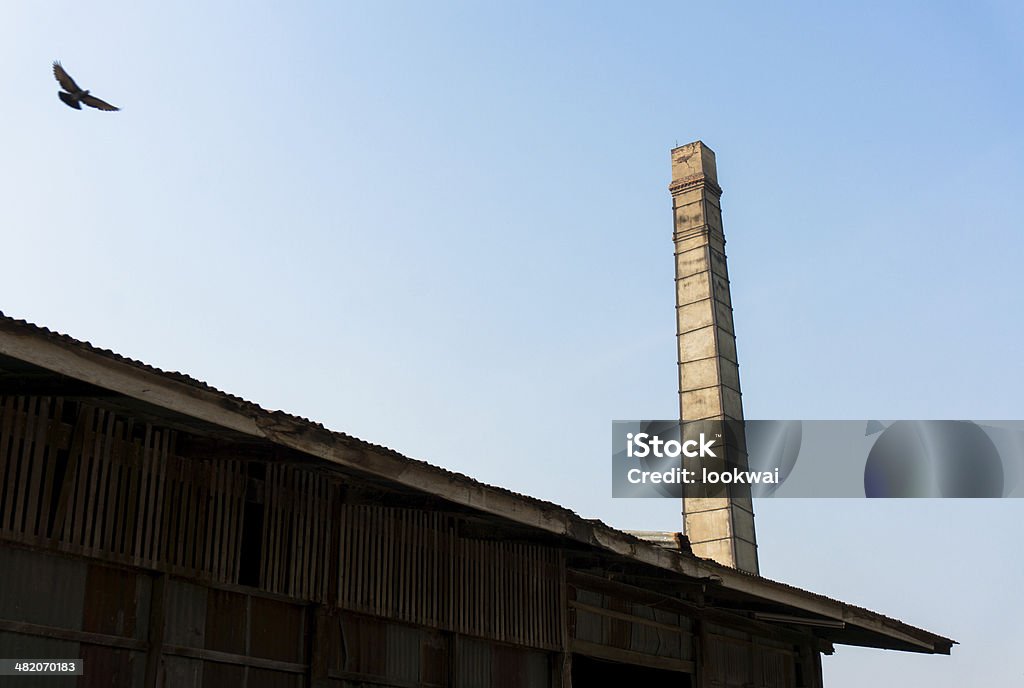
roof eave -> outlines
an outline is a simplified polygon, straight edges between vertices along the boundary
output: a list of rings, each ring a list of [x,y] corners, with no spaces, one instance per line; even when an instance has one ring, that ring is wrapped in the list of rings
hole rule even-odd
[[[677,551],[671,551],[595,521],[584,519],[563,507],[512,493],[401,455],[392,450],[331,431],[315,423],[280,412],[273,412],[180,375],[168,373],[22,321],[13,320],[0,313],[0,353],[64,376],[251,437],[260,438],[346,468],[368,473],[479,511],[558,535],[693,579],[706,580],[732,590],[827,619],[842,621],[896,643],[891,649],[914,649],[920,652],[948,654],[953,641],[867,610]],[[891,647],[882,641],[875,647]]]

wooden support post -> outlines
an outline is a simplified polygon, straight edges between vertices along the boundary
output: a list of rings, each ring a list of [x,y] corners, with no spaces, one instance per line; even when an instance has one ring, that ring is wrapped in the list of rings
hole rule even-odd
[[[163,685],[162,664],[162,650],[164,639],[166,596],[166,574],[158,574],[153,581],[151,592],[148,636],[149,644],[146,660],[146,665],[144,685],[147,688],[159,688]]]
[[[329,671],[331,632],[330,634],[330,623],[339,623],[338,616],[330,614],[326,608],[320,605],[308,607],[308,624],[310,637],[307,646],[309,669],[308,685],[315,687],[332,685],[328,679]]]
[[[711,685],[709,678],[707,674],[709,668],[708,645],[708,641],[706,629],[706,622],[696,617],[693,621],[694,655],[695,664],[694,679],[694,688],[704,688]]]
[[[561,688],[572,688],[571,624],[574,617],[574,612],[570,607],[568,584],[568,568],[564,552],[559,552],[557,561],[558,569],[557,573],[559,582],[559,606],[561,611],[560,638],[561,653],[560,658]]]

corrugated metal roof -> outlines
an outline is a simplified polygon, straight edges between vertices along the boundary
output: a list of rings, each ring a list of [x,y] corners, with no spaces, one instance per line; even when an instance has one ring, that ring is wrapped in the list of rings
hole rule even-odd
[[[76,347],[81,347],[115,361],[186,384],[199,389],[219,395],[249,409],[255,413],[286,419],[326,432],[345,441],[359,444],[423,466],[454,479],[497,491],[545,508],[559,511],[578,517],[576,513],[562,506],[501,487],[484,483],[464,474],[448,470],[441,466],[407,456],[389,447],[364,440],[342,432],[329,429],[321,423],[279,410],[266,409],[255,403],[219,389],[206,382],[177,371],[166,371],[141,361],[124,356],[116,352],[27,321],[13,318],[0,311],[0,322],[23,329],[26,334],[44,337],[52,341]],[[596,519],[586,519],[590,522],[609,528],[606,524]]]
[[[272,423],[275,419],[289,421],[323,432],[347,444],[361,446],[425,468],[435,474],[464,485],[476,487],[511,497],[543,510],[558,513],[581,524],[602,529],[639,547],[650,547],[665,551],[662,547],[627,532],[613,528],[597,519],[584,519],[571,510],[557,504],[482,482],[464,474],[451,471],[440,466],[406,456],[386,446],[369,442],[342,432],[333,431],[312,420],[280,411],[271,411],[245,399],[218,389],[207,383],[180,372],[166,371],[115,352],[26,321],[10,317],[0,311],[0,327],[28,336],[40,338],[68,347],[84,350],[101,356],[109,360],[211,393],[246,411],[255,418]],[[705,567],[733,576],[737,574],[758,585],[788,592],[804,598],[841,606],[854,615],[875,619],[896,630],[913,634],[936,644],[936,651],[943,651],[940,646],[946,645],[945,653],[955,641],[909,625],[896,619],[836,599],[763,577],[728,567],[683,551],[678,551],[673,554],[701,562]]]

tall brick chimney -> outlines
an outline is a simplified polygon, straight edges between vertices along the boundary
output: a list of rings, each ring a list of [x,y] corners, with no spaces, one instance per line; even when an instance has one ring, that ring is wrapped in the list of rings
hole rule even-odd
[[[722,191],[718,184],[714,151],[698,141],[672,149],[672,180],[669,188],[673,199],[680,415],[683,422],[707,420],[743,420],[743,414],[720,201]],[[694,553],[747,572],[758,573],[758,564],[753,509],[748,485],[745,489],[732,485],[724,497],[685,496],[683,500],[683,524]],[[746,456],[736,452],[727,459],[745,466]],[[737,446],[745,447],[741,432]]]

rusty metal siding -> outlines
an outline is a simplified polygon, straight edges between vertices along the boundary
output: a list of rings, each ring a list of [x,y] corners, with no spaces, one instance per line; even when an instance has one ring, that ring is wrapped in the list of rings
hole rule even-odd
[[[743,639],[710,633],[706,636],[708,665],[705,674],[711,686],[726,688],[742,688],[752,686],[759,688],[792,688],[796,687],[795,651],[764,647],[759,639]]]
[[[449,663],[449,635],[439,631],[347,612],[323,615],[317,627],[322,639],[317,644],[318,657],[314,658],[314,679],[331,679],[360,684],[433,687],[440,688],[451,685]]]
[[[0,568],[3,592],[0,596],[0,619],[33,623],[76,630],[82,630],[83,607],[88,566],[84,561],[23,549],[0,546]]]
[[[0,397],[0,538],[6,538],[217,583],[238,582],[247,475],[244,461],[181,456],[176,453],[176,433],[98,406],[56,397]],[[267,469],[259,587],[267,591],[320,602],[327,602],[328,557],[333,535],[331,517],[336,482],[312,471],[272,464]]]
[[[249,688],[298,688],[304,684],[306,670],[303,646],[306,610],[303,606],[244,592],[212,588],[172,578],[165,581],[162,675],[163,685],[242,686]],[[340,658],[352,676],[381,685],[449,686],[449,645],[446,635],[440,631],[353,615],[347,618],[344,642],[331,640],[327,645],[348,656]],[[93,564],[88,572],[90,591],[82,594],[86,630],[133,639],[148,633],[148,600],[154,587],[145,574]],[[24,635],[0,634],[0,647],[17,652],[38,647],[42,656],[83,656],[92,668],[87,685],[140,686],[145,675],[145,654],[141,650],[82,643],[66,643]],[[537,686],[549,685],[547,654],[468,639],[469,647],[479,646],[478,659],[486,665],[470,676],[486,671],[488,683],[466,683],[462,685]],[[46,561],[66,563],[63,558],[32,552],[0,548],[5,559],[21,555],[36,571]],[[261,658],[304,665],[298,670],[277,670],[251,663]]]
[[[249,601],[248,596],[239,593],[216,589],[209,589],[206,599],[205,640],[204,649],[240,655],[247,654],[248,644],[248,611]]]
[[[7,397],[0,397],[0,509],[0,533],[18,536],[31,541],[48,536],[51,514],[53,477],[60,469],[60,451],[65,448],[70,431],[61,421],[63,400],[46,397]]]
[[[711,685],[726,688],[745,686],[754,686],[758,688],[792,688],[796,686],[796,664],[799,648],[781,639],[761,636],[757,636],[718,624],[707,623],[705,639],[708,664],[705,670]]]
[[[232,582],[238,575],[238,543],[245,486],[244,465],[237,461],[211,461],[186,459],[174,454],[175,434],[102,408],[57,397],[24,397],[0,396],[0,533],[0,537],[49,546],[117,562],[166,570],[216,582]]]
[[[556,550],[530,544],[459,537],[450,519],[441,513],[370,505],[343,505],[340,510],[338,599],[341,606],[356,611],[444,629],[468,635],[548,649],[559,647],[561,618],[560,585],[560,562]]]
[[[455,685],[462,687],[481,688],[546,688],[550,686],[552,674],[549,653],[460,636],[456,645],[457,649]]]
[[[791,688],[796,685],[795,653],[791,651],[778,650],[764,647],[757,647],[758,670],[757,681],[758,688]]]
[[[83,661],[84,671],[77,688],[108,688],[112,686],[122,687],[143,688],[145,675],[145,652],[81,643],[80,656]]]
[[[413,683],[419,683],[421,660],[421,646],[423,642],[423,633],[420,629],[398,624],[388,624],[386,631],[385,663],[386,661],[385,674],[390,681]]]
[[[631,624],[631,631],[628,649],[635,651],[674,659],[693,660],[693,646],[690,619],[679,614],[637,603],[629,604],[629,613],[641,620]]]
[[[743,688],[751,683],[753,679],[751,648],[749,643],[728,639],[718,636],[709,636],[711,643],[710,661],[713,684],[718,684],[730,688]]]
[[[496,688],[544,688],[551,685],[551,675],[550,658],[546,653],[505,645],[496,645],[493,650],[492,669],[492,685]]]
[[[571,637],[588,642],[597,643],[604,643],[603,622],[602,616],[587,609],[589,607],[601,608],[604,604],[602,594],[579,588],[575,586],[570,586],[568,591],[570,608],[569,624]],[[575,602],[585,606],[579,606],[572,604]]]
[[[141,686],[145,668],[145,651],[151,586],[148,577],[141,573],[29,550],[0,547],[0,569],[3,573],[3,592],[0,596],[0,656],[31,658],[82,658],[91,669],[77,685],[81,688],[103,685]]]
[[[454,548],[454,532],[442,514],[377,506],[343,504],[340,510],[338,567],[340,571],[337,594],[341,606],[357,611],[427,625],[440,626],[441,616],[450,614],[439,602],[447,597],[446,593],[451,575],[451,554]]]
[[[248,474],[248,462],[179,456],[176,433],[93,404],[58,397],[0,397],[0,471],[7,479],[0,487],[0,537],[217,584],[237,584],[240,572]],[[526,543],[463,537],[457,533],[457,518],[424,510],[345,504],[335,508],[340,488],[339,479],[294,465],[270,463],[251,505],[261,516],[254,520],[260,535],[251,555],[256,586],[268,592],[323,604],[337,604],[343,608],[475,636],[547,649],[559,648],[561,641],[560,560],[556,549]],[[333,574],[338,588],[327,590]]]
[[[176,579],[168,579],[166,589],[164,643],[186,647],[205,647],[206,617],[208,588]]]
[[[485,641],[472,638],[465,638],[459,637],[456,642],[457,653],[455,667],[456,672],[455,685],[459,686],[476,687],[491,686],[492,660],[490,645]]]
[[[203,684],[204,664],[201,660],[175,656],[163,656],[162,661],[162,673],[163,685],[169,688],[180,686],[187,686],[193,688],[202,688]]]
[[[151,583],[147,577],[136,572],[93,564],[89,566],[85,588],[83,630],[110,635],[145,640],[148,636],[148,614]]]
[[[81,643],[81,656],[89,671],[84,674],[80,688],[107,686],[143,686],[146,657],[143,647],[148,634],[149,606],[151,590],[151,580],[138,572],[92,564],[88,568],[84,602],[83,631],[111,636],[113,642],[117,637],[138,640],[136,649],[88,643]]]
[[[256,596],[251,596],[250,601],[249,625],[250,629],[249,654],[255,657],[294,663],[304,663],[306,651],[305,609],[297,605]]]
[[[618,594],[585,589],[582,583],[569,585],[568,604],[571,612],[569,630],[571,639],[587,644],[628,651],[681,662],[692,662],[694,658],[694,642],[692,620],[685,615],[658,607],[656,603],[644,603],[629,599],[629,589],[624,586],[616,586],[606,581],[602,585],[614,587]]]
[[[251,687],[283,685],[293,686],[308,673],[309,663],[306,654],[306,606],[270,598],[255,592],[201,586],[170,578],[167,582],[164,613],[165,623],[161,650],[164,675],[168,680],[201,677],[202,684],[208,686],[234,685]]]
[[[441,632],[431,629],[422,629],[421,646],[421,662],[419,676],[419,682],[422,686],[441,688],[449,685],[450,664],[450,636]]]
[[[266,472],[260,586],[264,590],[298,598],[326,602],[328,575],[330,569],[329,552],[332,535],[332,506],[336,491],[330,479],[323,475],[291,466],[269,464]]]
[[[386,667],[387,627],[383,620],[363,616],[345,615],[339,619],[338,627],[340,633],[330,649],[337,653],[332,653],[336,659],[332,663],[336,669],[338,676],[353,675],[368,677],[385,677]]]

